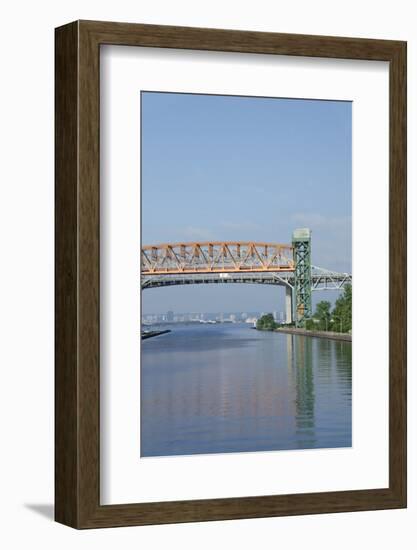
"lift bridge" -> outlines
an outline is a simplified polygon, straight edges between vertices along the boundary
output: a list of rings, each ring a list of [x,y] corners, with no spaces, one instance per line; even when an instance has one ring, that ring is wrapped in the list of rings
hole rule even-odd
[[[286,244],[251,242],[209,242],[171,243],[143,246],[141,256],[141,288],[145,289],[178,285],[220,283],[224,284],[235,283],[265,284],[283,286],[286,290],[286,323],[294,322],[299,327],[304,326],[306,320],[312,316],[312,290],[340,290],[347,284],[352,284],[352,275],[332,271],[312,265],[311,260],[311,231],[307,229],[296,229],[293,233],[292,245]]]

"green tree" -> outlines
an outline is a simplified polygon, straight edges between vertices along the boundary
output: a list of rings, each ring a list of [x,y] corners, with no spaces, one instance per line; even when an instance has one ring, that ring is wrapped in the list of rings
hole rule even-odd
[[[333,312],[333,330],[339,332],[350,332],[352,328],[352,289],[351,285],[346,285],[344,288],[343,295],[339,297],[336,301],[335,306]]]
[[[316,329],[321,330],[327,331],[331,329],[331,303],[328,301],[321,301],[317,303],[316,308],[314,315],[314,319],[316,319]]]
[[[315,319],[311,318],[305,321],[305,329],[308,330],[313,330],[313,331],[318,329],[318,327]]]
[[[275,321],[272,313],[271,313],[264,315],[259,318],[256,324],[256,328],[259,330],[269,330],[271,331],[275,329],[278,325]]]

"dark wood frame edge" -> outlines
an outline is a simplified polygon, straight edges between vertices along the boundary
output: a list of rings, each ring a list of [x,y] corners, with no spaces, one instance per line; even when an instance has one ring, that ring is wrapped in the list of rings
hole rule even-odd
[[[77,21],[56,29],[55,77],[56,145],[55,165],[56,245],[55,276],[56,280],[55,381],[55,521],[77,528],[90,528],[341,512],[406,507],[406,42],[394,41],[268,33],[87,21]],[[155,47],[388,61],[390,65],[390,315],[389,488],[304,494],[100,506],[99,497],[99,152],[99,53],[101,44],[114,44]]]

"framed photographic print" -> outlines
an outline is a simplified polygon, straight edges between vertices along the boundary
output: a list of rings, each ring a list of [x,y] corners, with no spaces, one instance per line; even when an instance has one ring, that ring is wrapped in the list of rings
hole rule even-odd
[[[77,528],[87,528],[399,508],[406,507],[406,43],[392,41],[84,21],[77,21],[56,29],[56,521]]]

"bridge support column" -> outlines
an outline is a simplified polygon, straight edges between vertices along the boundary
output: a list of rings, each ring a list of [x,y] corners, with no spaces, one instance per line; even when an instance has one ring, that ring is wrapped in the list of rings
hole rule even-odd
[[[286,310],[286,322],[287,324],[292,323],[293,319],[293,291],[292,287],[288,286],[286,286],[285,304]]]

